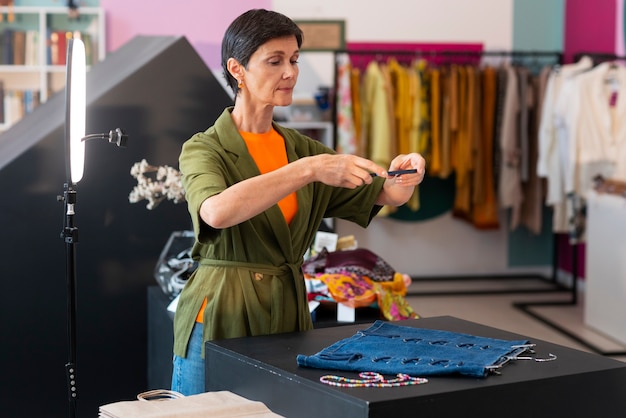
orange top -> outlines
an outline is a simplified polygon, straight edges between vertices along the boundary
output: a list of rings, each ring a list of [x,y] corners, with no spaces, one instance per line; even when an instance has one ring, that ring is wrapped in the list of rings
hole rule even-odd
[[[272,128],[269,132],[260,134],[245,132],[240,132],[247,146],[249,152],[256,164],[261,174],[268,173],[288,164],[284,140],[276,130]],[[288,225],[292,220],[297,212],[298,208],[296,193],[294,192],[277,202],[281,210]],[[196,317],[196,321],[202,323],[204,311],[207,303],[206,297]]]

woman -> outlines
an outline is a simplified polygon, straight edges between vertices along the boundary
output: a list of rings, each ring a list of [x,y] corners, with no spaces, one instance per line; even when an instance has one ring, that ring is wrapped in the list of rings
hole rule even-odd
[[[172,389],[187,395],[204,392],[204,341],[208,340],[309,330],[312,326],[301,267],[304,254],[312,242],[322,218],[335,217],[349,220],[366,227],[382,205],[400,205],[406,202],[425,174],[425,160],[418,154],[400,155],[392,161],[389,169],[417,169],[417,173],[387,178],[385,169],[366,159],[350,155],[341,155],[294,130],[281,127],[272,121],[274,107],[290,105],[298,74],[298,59],[303,33],[293,21],[279,13],[259,9],[248,11],[232,22],[225,34],[222,45],[222,64],[225,76],[236,97],[234,107],[228,107],[207,131],[194,135],[183,146],[179,161],[196,238],[193,254],[199,265],[180,296],[174,322],[174,365]]]

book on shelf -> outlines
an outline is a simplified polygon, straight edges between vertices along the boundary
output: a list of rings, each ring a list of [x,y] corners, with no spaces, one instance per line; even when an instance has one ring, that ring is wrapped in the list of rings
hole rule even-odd
[[[26,31],[13,31],[13,58],[11,64],[16,65],[25,65],[26,40]]]
[[[0,65],[19,65],[34,66],[39,65],[39,32],[32,30],[23,31],[6,28],[0,34]],[[86,59],[87,65],[94,65],[97,61],[97,57],[94,52],[96,49],[93,41],[93,37],[88,33],[84,33],[59,30],[55,31],[48,31],[46,42],[46,57],[45,61],[47,65],[60,65],[62,66],[66,64],[67,46],[68,40],[74,36],[79,37],[83,40],[85,47]]]
[[[37,57],[38,51],[38,32],[33,30],[22,31],[7,28],[3,30],[0,36],[0,65],[37,65],[39,61]]]
[[[34,30],[27,30],[26,33],[25,56],[25,65],[30,66],[34,66],[39,65],[40,60],[39,59],[39,32]]]
[[[5,29],[2,33],[1,46],[2,54],[0,58],[2,65],[11,65],[13,62],[13,49],[14,29]]]
[[[48,56],[48,65],[66,65],[66,59],[68,39],[71,39],[74,35],[71,31],[58,30],[56,31],[50,31],[48,37],[48,42],[47,42],[49,51]]]
[[[0,123],[9,126],[17,122],[25,116],[33,111],[40,103],[40,92],[37,90],[10,90],[0,87]]]

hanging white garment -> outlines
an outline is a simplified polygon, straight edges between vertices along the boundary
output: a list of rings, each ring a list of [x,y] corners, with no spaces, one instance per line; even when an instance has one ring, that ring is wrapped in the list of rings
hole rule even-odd
[[[579,103],[578,109],[573,108],[567,119],[572,128],[569,147],[569,171],[565,180],[565,191],[584,197],[593,187],[593,178],[598,175],[619,180],[626,180],[626,68],[608,62],[599,65],[589,72],[579,75],[574,100]]]
[[[499,144],[501,153],[500,174],[498,185],[499,198],[501,207],[511,209],[511,214],[510,229],[515,230],[519,224],[521,212],[521,205],[523,198],[521,187],[520,170],[520,156],[518,120],[520,108],[520,100],[518,88],[518,79],[516,71],[511,67],[507,67],[507,81],[504,102],[504,108],[499,140]]]
[[[572,93],[576,88],[575,84],[576,76],[590,69],[593,65],[593,61],[585,55],[576,63],[563,65],[553,70],[549,77],[541,116],[538,141],[539,141],[539,153],[537,163],[537,175],[547,179],[546,204],[553,207],[553,232],[567,232],[569,228],[566,205],[567,203],[564,180],[565,173],[569,171],[564,165],[569,159],[566,144],[570,142],[569,137],[569,129],[565,119],[567,114],[573,112]]]

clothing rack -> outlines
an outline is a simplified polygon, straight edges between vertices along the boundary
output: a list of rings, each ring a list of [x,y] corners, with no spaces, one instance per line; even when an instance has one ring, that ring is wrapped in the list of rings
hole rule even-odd
[[[558,63],[562,63],[563,57],[563,53],[559,51],[550,51],[530,50],[526,51],[520,50],[444,50],[431,49],[399,50],[391,49],[386,50],[382,49],[339,49],[333,51],[335,55],[339,54],[362,55],[400,55],[417,57],[432,56],[490,56],[533,57],[550,57],[558,59]]]
[[[471,58],[475,60],[482,57],[524,58],[523,57],[536,59],[541,58],[551,58],[554,65],[559,65],[563,63],[563,53],[559,51],[529,50],[475,50],[471,49],[465,50],[417,49],[406,50],[400,49],[351,49],[338,49],[333,51],[334,59],[333,58],[334,68],[333,76],[334,84],[333,88],[336,95],[337,90],[338,70],[337,59],[339,55],[373,56],[377,59],[387,58],[391,56],[399,56],[407,58],[435,58],[439,57],[448,58],[443,63],[451,63],[450,58]],[[336,104],[337,100],[333,100],[332,113],[332,120],[337,120],[337,108]],[[337,135],[337,127],[335,123],[333,135],[333,142]],[[554,273],[553,278],[557,278]]]
[[[570,196],[574,208],[576,213],[580,219],[578,220],[579,224],[573,224],[570,233],[572,245],[572,274],[574,279],[573,286],[573,302],[575,305],[577,296],[576,282],[575,278],[578,277],[578,261],[577,263],[579,241],[584,229],[584,225],[580,225],[581,219],[584,219],[585,215],[585,207],[580,204],[579,199],[576,199],[576,196]],[[621,56],[614,53],[604,52],[579,52],[573,55],[574,62],[578,61],[585,56],[589,57],[592,61],[594,66],[606,61],[626,61],[626,56]]]
[[[445,63],[459,63],[468,58],[475,63],[483,57],[494,57],[511,58],[515,60],[521,59],[522,64],[527,57],[531,62],[541,59],[547,59],[549,64],[559,65],[563,64],[563,53],[559,51],[531,50],[482,50],[470,49],[466,50],[454,49],[363,49],[351,48],[334,50],[334,91],[337,92],[338,69],[338,56],[346,54],[350,56],[369,56],[376,60],[386,59],[390,57],[402,57],[411,59],[420,58],[428,58],[433,59],[437,58],[436,62]],[[558,248],[556,239],[554,239],[553,248],[552,273],[548,280],[557,286],[559,291],[564,290],[557,284],[558,261],[557,252]],[[337,121],[337,100],[333,100],[332,113],[333,120]],[[498,275],[493,278],[520,278],[520,275],[513,274],[511,275]],[[337,125],[335,124],[334,138],[337,138]],[[572,293],[572,304],[576,303],[575,295]],[[451,293],[436,292],[437,295],[447,295]],[[477,294],[492,293],[493,292],[471,292]],[[467,292],[454,292],[458,294],[467,294]],[[544,288],[537,292],[546,292]]]
[[[556,64],[563,64],[563,53],[559,51],[549,51],[531,50],[527,51],[517,50],[448,50],[426,49],[405,50],[363,49],[340,49],[334,51],[335,59],[335,63],[338,55],[343,54],[347,54],[353,56],[370,56],[384,58],[391,56],[410,58],[428,58],[445,63],[456,62],[470,59],[474,60],[484,57],[496,57],[517,59],[522,58],[528,58],[535,59],[546,58],[550,59]],[[335,71],[335,81],[337,75]]]
[[[421,49],[411,50],[357,49],[344,49],[334,51],[334,70],[335,92],[337,92],[338,66],[338,56],[343,53],[352,56],[371,56],[378,60],[391,57],[420,58],[438,58],[433,62],[455,63],[461,59],[470,58],[474,60],[485,57],[508,57],[512,59],[514,64],[527,64],[539,59],[550,59],[555,66],[563,64],[563,53],[559,51],[533,51],[511,50],[507,51],[487,50],[480,51],[474,50],[427,50]],[[557,306],[561,305],[574,306],[578,303],[578,290],[577,286],[578,270],[578,243],[575,238],[572,242],[572,251],[570,300],[564,301],[547,301],[514,303],[515,307],[572,339],[600,354],[607,355],[618,355],[626,353],[617,352],[604,352],[596,346],[579,336],[562,327],[555,322],[531,310],[531,306]],[[553,245],[552,276],[548,279],[556,286],[553,290],[540,289],[536,292],[564,291],[568,290],[557,283],[558,262],[558,240],[554,236]],[[595,53],[591,54],[586,53],[593,58],[603,60],[626,59],[613,54]],[[433,295],[467,294],[467,292],[446,292],[426,293],[420,292],[420,295]],[[521,277],[518,275],[503,275],[490,278],[495,279]],[[337,120],[337,113],[336,100],[334,100],[333,111],[333,120]],[[502,292],[485,292],[470,292],[471,294],[500,293]],[[336,125],[335,127],[335,139],[337,136]]]
[[[571,293],[571,300],[564,302],[536,302],[518,303],[514,304],[517,308],[543,322],[565,335],[593,351],[599,354],[607,356],[617,356],[626,355],[626,350],[616,351],[606,351],[602,349],[588,340],[562,327],[530,309],[533,306],[577,305],[578,289],[577,290],[578,267],[578,251],[580,244],[580,238],[584,230],[585,206],[580,204],[579,199],[574,196],[570,196],[576,214],[578,219],[571,222],[570,233],[572,282]],[[580,52],[573,55],[574,62],[578,61],[584,56],[590,57],[594,65],[608,61],[626,61],[626,56],[622,56],[614,53],[598,52]]]

